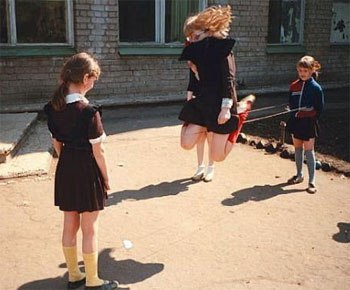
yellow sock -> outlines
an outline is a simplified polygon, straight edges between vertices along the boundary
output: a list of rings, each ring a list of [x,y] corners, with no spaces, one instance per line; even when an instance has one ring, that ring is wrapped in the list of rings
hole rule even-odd
[[[69,276],[69,281],[71,282],[75,282],[81,280],[85,277],[85,274],[81,272],[78,266],[77,251],[77,250],[76,246],[70,247],[64,247],[63,245],[63,251],[65,258],[68,270]]]
[[[86,278],[86,286],[91,287],[103,285],[104,281],[98,278],[98,268],[97,270],[98,264],[98,252],[88,253],[83,253],[83,257],[85,266]]]

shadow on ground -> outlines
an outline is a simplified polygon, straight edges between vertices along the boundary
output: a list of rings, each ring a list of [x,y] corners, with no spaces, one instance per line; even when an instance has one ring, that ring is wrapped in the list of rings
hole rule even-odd
[[[176,180],[169,182],[164,182],[154,185],[149,185],[137,190],[124,190],[119,192],[115,192],[108,195],[107,206],[115,205],[124,200],[142,200],[173,195],[176,195],[182,192],[188,191],[189,185],[195,183],[195,182],[190,179],[186,178],[187,179],[182,179]]]
[[[350,223],[339,222],[337,225],[339,229],[339,232],[333,235],[333,239],[336,241],[340,243],[350,243]]]
[[[306,192],[305,189],[289,189],[285,190],[283,187],[288,186],[287,182],[274,185],[258,185],[248,188],[237,191],[231,194],[233,197],[223,200],[222,203],[225,206],[233,206],[242,204],[249,201],[254,201],[256,202],[272,198],[279,195],[283,194],[287,194],[299,192]]]
[[[135,261],[131,259],[116,261],[110,254],[113,250],[109,248],[101,251],[99,255],[99,270],[101,278],[120,281],[118,282],[125,285],[137,283],[145,280],[163,271],[164,265],[160,263],[143,263]],[[67,285],[68,274],[66,272],[63,277],[48,278],[27,283],[19,287],[18,290],[60,290],[66,289]],[[120,290],[126,290],[131,288],[119,287]],[[61,267],[65,266],[65,263],[58,266]]]
[[[165,105],[146,105],[134,107],[110,108],[103,109],[103,122],[105,131],[109,135],[117,134],[125,132],[129,132],[137,130],[153,128],[159,128],[167,126],[173,126],[181,124],[181,120],[178,120],[178,115],[183,104],[170,104]]]

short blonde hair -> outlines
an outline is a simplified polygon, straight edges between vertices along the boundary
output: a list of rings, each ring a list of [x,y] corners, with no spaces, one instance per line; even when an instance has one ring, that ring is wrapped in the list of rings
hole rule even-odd
[[[303,57],[298,61],[297,66],[298,67],[308,68],[311,69],[316,72],[320,70],[321,69],[321,65],[318,61],[314,59],[314,57],[306,55],[306,56]]]
[[[306,55],[299,60],[296,66],[298,67],[296,68],[300,67],[309,69],[313,71],[313,76],[316,80],[317,79],[319,75],[319,71],[321,70],[321,64],[311,56]]]

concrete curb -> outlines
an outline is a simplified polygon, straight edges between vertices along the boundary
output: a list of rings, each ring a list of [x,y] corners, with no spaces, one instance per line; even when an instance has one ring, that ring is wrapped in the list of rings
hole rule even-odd
[[[40,176],[48,173],[51,165],[52,157],[50,152],[51,144],[50,136],[47,130],[47,126],[45,122],[36,121],[33,127],[30,131],[27,139],[23,143],[21,147],[13,158],[7,163],[0,164],[0,180],[20,177],[33,176]]]
[[[185,98],[185,92],[180,92],[176,94],[163,95],[147,96],[117,97],[114,96],[98,99],[91,97],[90,99],[92,103],[106,107],[118,107],[160,104],[165,104],[183,102]],[[1,104],[0,113],[10,113],[33,112],[38,112],[42,111],[49,98],[46,100],[35,103],[22,105],[18,104]],[[249,89],[241,88],[238,89],[238,95],[241,97],[251,94],[266,95],[270,94],[287,93],[289,89],[288,85],[279,86],[259,87]],[[326,82],[321,84],[324,90],[345,88],[350,86],[350,82]]]

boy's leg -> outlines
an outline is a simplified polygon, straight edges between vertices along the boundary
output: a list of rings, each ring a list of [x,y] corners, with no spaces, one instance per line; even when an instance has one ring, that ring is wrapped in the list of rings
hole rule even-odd
[[[303,145],[303,141],[299,139],[293,137],[293,142],[295,149],[295,158],[297,173],[297,177],[301,177],[303,176],[303,172],[302,168],[304,159],[304,152]]]
[[[307,163],[309,178],[309,183],[308,190],[306,190],[310,193],[315,193],[316,191],[315,181],[316,161],[314,149],[314,145],[315,139],[313,138],[308,141],[304,142],[306,159],[307,159]]]

